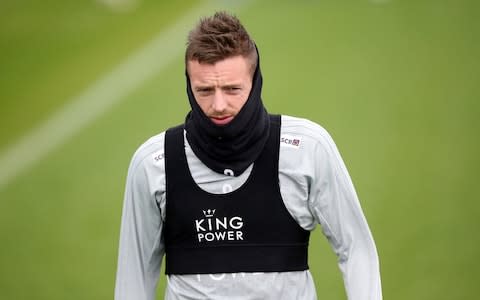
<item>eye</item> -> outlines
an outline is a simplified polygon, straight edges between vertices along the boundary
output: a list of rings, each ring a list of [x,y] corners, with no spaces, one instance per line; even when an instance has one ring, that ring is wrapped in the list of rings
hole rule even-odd
[[[213,88],[207,87],[198,87],[200,88],[196,88],[197,93],[199,93],[201,95],[206,95],[210,94],[213,90]]]
[[[235,94],[239,92],[240,92],[241,88],[237,86],[228,86],[227,88],[226,86],[224,90],[229,93]]]

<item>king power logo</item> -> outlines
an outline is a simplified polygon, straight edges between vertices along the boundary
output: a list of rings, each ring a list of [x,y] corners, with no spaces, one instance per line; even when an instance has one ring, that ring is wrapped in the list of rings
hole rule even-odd
[[[197,239],[199,243],[205,243],[223,241],[238,241],[243,240],[243,233],[242,229],[244,224],[243,218],[238,216],[230,217],[224,217],[215,216],[216,210],[212,209],[202,210],[204,218],[196,219],[194,223],[197,235]]]

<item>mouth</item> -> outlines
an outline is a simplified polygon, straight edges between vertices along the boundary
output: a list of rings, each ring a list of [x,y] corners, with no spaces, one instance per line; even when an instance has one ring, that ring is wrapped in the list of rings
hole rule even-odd
[[[220,117],[216,116],[218,117],[210,117],[210,119],[214,124],[219,125],[225,125],[232,121],[233,120],[233,116],[228,116]]]

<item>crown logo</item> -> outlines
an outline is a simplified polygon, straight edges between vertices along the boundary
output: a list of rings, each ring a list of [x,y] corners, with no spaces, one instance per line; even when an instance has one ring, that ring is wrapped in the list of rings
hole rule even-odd
[[[215,213],[216,210],[214,209],[206,209],[208,210],[203,210],[203,213],[205,217],[210,218],[208,217],[213,217]]]

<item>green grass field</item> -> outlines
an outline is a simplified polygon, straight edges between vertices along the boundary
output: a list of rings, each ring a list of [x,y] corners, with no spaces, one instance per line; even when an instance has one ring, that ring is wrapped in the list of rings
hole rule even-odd
[[[480,208],[478,186],[480,162],[480,4],[475,1],[419,0],[301,1],[252,1],[230,9],[240,17],[257,42],[260,51],[264,85],[263,99],[270,112],[306,117],[323,125],[333,136],[350,172],[375,239],[380,257],[384,298],[391,300],[475,299],[479,294]],[[180,50],[176,57],[102,114],[0,187],[0,299],[113,299],[119,230],[125,179],[130,158],[138,146],[149,137],[181,122],[188,109],[183,72],[184,31],[179,31],[180,38],[170,41]],[[187,14],[204,5],[205,1],[183,1],[174,4],[151,0],[138,0],[135,7],[127,11],[113,10],[100,1],[48,0],[7,0],[0,2],[0,158],[23,137],[39,127],[66,104],[101,79],[156,36]],[[342,279],[332,252],[319,229],[314,232],[309,261],[316,281],[319,299],[346,299]],[[157,299],[162,299],[166,279],[162,275]],[[222,1],[212,5],[222,9],[229,1]],[[34,156],[39,144],[32,144],[30,154]]]

